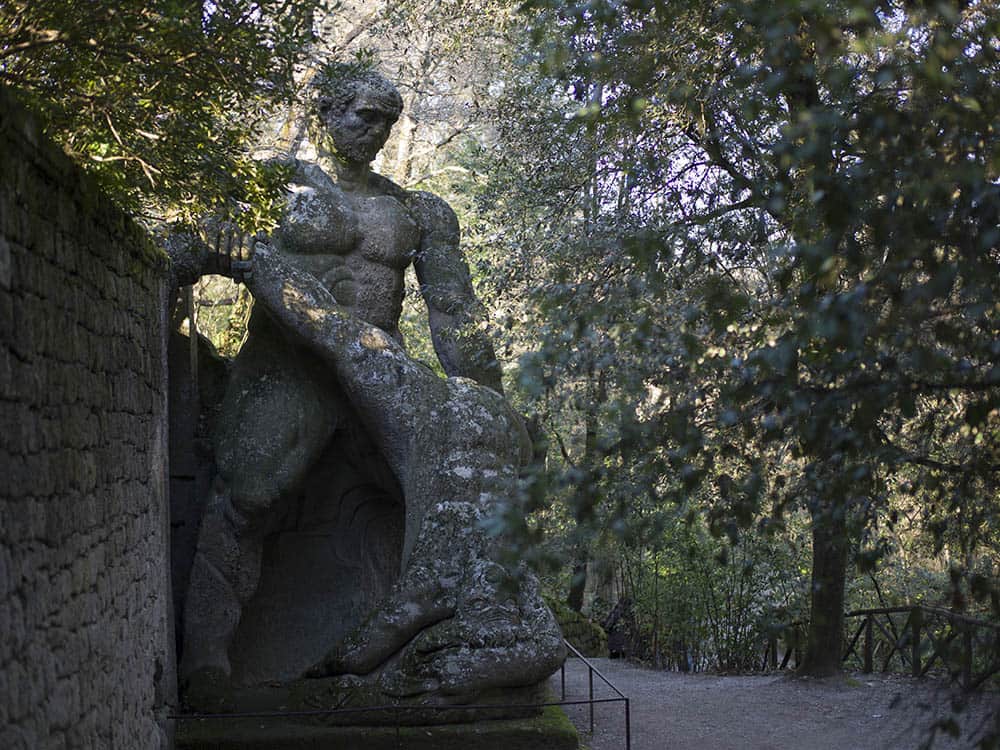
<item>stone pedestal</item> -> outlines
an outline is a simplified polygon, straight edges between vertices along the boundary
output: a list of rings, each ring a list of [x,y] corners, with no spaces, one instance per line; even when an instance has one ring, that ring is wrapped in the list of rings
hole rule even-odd
[[[469,750],[577,750],[580,744],[577,732],[559,707],[546,707],[539,716],[527,719],[480,721],[473,723],[426,726],[378,727],[328,727],[299,724],[287,719],[211,719],[179,722],[176,743],[177,750],[399,750]]]

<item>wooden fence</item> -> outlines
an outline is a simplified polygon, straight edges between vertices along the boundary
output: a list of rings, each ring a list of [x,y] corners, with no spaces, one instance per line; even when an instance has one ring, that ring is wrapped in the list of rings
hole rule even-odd
[[[883,672],[891,671],[895,662],[900,671],[909,671],[914,677],[922,677],[933,671],[943,672],[969,690],[977,689],[1000,672],[1000,625],[934,607],[916,606],[857,610],[846,614],[847,619],[859,621],[843,657],[845,663],[854,656],[859,662],[863,672],[872,673],[878,665]]]
[[[842,661],[864,672],[906,672],[916,677],[932,674],[945,675],[969,690],[979,689],[1000,673],[1000,625],[939,608],[923,606],[908,606],[857,610],[846,613],[850,636]],[[805,641],[805,627],[802,622],[788,624],[768,640],[761,668],[782,669],[801,663],[801,649]],[[779,642],[785,648],[782,655]]]

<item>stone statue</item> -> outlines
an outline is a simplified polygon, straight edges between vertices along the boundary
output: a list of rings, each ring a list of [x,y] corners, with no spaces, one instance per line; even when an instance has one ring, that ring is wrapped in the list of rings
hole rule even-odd
[[[371,439],[392,474],[381,482],[402,501],[400,547],[391,559],[398,580],[381,604],[309,671],[314,678],[350,674],[353,687],[372,700],[427,694],[469,699],[489,689],[533,685],[555,669],[563,655],[559,631],[530,578],[511,582],[476,523],[496,503],[500,485],[514,477],[528,443],[521,422],[502,398],[499,368],[489,340],[473,326],[479,309],[460,247],[458,221],[447,203],[429,193],[407,191],[369,169],[402,108],[398,91],[380,75],[334,69],[316,85],[309,129],[319,155],[314,163],[294,161],[285,217],[257,258],[248,284],[255,299],[247,340],[233,364],[214,437],[218,479],[203,518],[187,596],[181,676],[191,706],[217,708],[230,687],[230,650],[244,611],[260,584],[263,540],[284,511],[288,498],[311,482],[325,488],[336,483],[336,465],[317,481],[316,472],[339,461],[330,440],[347,431],[355,442]],[[447,375],[461,378],[444,381],[404,354],[398,328],[406,268],[413,263],[426,302],[435,350]],[[177,267],[184,273],[208,271],[188,258]]]
[[[501,689],[532,688],[558,668],[565,655],[561,632],[529,572],[513,577],[497,560],[499,539],[489,537],[481,522],[507,501],[520,469],[531,460],[531,442],[522,420],[499,393],[464,378],[443,379],[410,358],[392,336],[340,309],[324,287],[285,261],[286,256],[265,245],[258,245],[252,276],[246,281],[256,301],[266,306],[283,329],[310,348],[332,370],[401,482],[407,506],[401,578],[390,595],[308,675],[313,678],[346,675],[330,689],[356,689],[370,702],[416,697],[446,702],[479,701]]]

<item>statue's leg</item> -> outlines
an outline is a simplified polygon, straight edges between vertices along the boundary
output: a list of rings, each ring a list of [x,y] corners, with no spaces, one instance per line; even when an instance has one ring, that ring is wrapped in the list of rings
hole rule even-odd
[[[332,436],[338,420],[337,398],[323,383],[308,356],[283,346],[270,346],[260,340],[249,342],[238,359],[223,404],[216,433],[216,457],[219,475],[203,518],[187,596],[181,677],[190,681],[198,672],[216,681],[228,680],[230,669],[228,651],[244,608],[259,584],[263,540],[270,524],[285,512],[283,500],[296,490]]]
[[[181,678],[186,680],[199,671],[210,670],[227,679],[230,672],[228,648],[240,619],[243,604],[252,596],[259,578],[262,528],[265,519],[244,517],[234,506],[231,489],[219,481],[211,492],[202,521],[187,594],[184,624],[183,656],[180,667]]]

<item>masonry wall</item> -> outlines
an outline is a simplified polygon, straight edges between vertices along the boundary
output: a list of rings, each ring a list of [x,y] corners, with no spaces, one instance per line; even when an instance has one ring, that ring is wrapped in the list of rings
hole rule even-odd
[[[0,748],[7,750],[62,748],[137,750],[168,747],[168,716],[175,686],[170,609],[166,483],[165,262],[146,236],[109,203],[57,148],[46,142],[34,121],[0,88]]]

